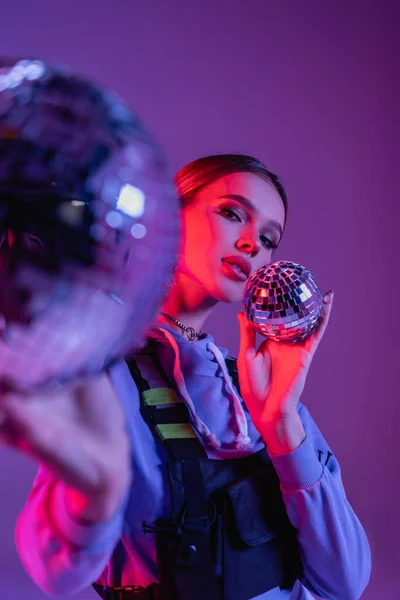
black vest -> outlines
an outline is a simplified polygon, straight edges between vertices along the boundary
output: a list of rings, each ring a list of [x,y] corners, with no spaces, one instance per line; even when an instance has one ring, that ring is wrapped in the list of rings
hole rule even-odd
[[[161,439],[168,450],[169,458],[167,465],[173,503],[173,512],[169,519],[160,519],[153,524],[143,523],[144,531],[156,536],[158,572],[160,584],[143,591],[143,598],[155,598],[159,600],[248,600],[275,587],[290,589],[302,571],[295,531],[288,518],[280,490],[280,482],[265,448],[254,454],[240,459],[214,460],[208,458],[191,425],[187,407],[170,387],[151,389],[140,369],[140,356],[127,362],[140,393],[142,415],[157,439]],[[150,356],[162,378],[169,384],[158,360],[155,343],[151,343],[143,352]],[[238,388],[236,362],[232,359],[227,359],[228,371]],[[96,585],[97,590],[105,599],[114,597],[103,595]],[[131,597],[139,600],[140,594]],[[131,598],[122,595],[115,598]]]

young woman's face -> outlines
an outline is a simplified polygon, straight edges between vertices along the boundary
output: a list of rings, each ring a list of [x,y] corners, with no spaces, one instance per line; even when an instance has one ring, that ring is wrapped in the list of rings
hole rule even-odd
[[[183,209],[183,237],[180,266],[179,270],[203,288],[207,295],[219,301],[231,302],[241,300],[248,277],[261,267],[271,262],[273,249],[279,244],[284,224],[285,213],[282,199],[271,183],[252,173],[235,173],[223,177],[201,189],[188,206]]]

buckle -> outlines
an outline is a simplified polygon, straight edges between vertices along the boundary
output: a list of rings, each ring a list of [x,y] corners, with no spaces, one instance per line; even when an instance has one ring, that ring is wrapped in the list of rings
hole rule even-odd
[[[139,600],[140,598],[143,600],[153,600],[154,597],[152,591],[151,587],[145,588],[138,586],[118,586],[114,587],[101,585],[94,585],[95,589],[104,600]]]
[[[119,593],[121,589],[122,592],[121,600],[129,600],[134,597],[137,599],[141,596],[143,599],[150,600],[153,598],[153,594],[151,592],[151,588],[145,588],[138,586],[126,586],[121,588],[115,588]]]

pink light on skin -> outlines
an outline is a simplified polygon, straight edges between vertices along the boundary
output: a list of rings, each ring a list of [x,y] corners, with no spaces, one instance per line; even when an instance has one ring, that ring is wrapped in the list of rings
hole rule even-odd
[[[235,173],[223,177],[201,188],[189,204],[182,209],[182,240],[178,264],[175,274],[175,280],[162,310],[176,317],[184,323],[189,323],[196,331],[200,331],[205,320],[217,302],[233,302],[242,300],[247,278],[243,277],[235,267],[229,268],[224,259],[238,258],[250,262],[250,274],[272,261],[274,248],[279,244],[285,221],[285,212],[282,199],[272,184],[258,176],[251,173]]]
[[[283,230],[285,214],[282,200],[273,186],[267,181],[252,173],[236,173],[221,178],[201,189],[191,203],[183,209],[183,241],[181,252],[180,272],[195,285],[200,283],[205,293],[215,299],[229,302],[241,300],[247,278],[234,276],[234,272],[224,264],[224,258],[237,257],[250,262],[251,274],[272,260],[273,247],[278,244],[281,236],[279,229]]]

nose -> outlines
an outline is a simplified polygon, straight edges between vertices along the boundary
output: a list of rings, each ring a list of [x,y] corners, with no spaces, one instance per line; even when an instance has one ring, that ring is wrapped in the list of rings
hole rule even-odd
[[[250,255],[251,258],[257,256],[261,248],[261,243],[259,239],[252,235],[247,235],[241,237],[236,243],[236,248],[240,251]]]

